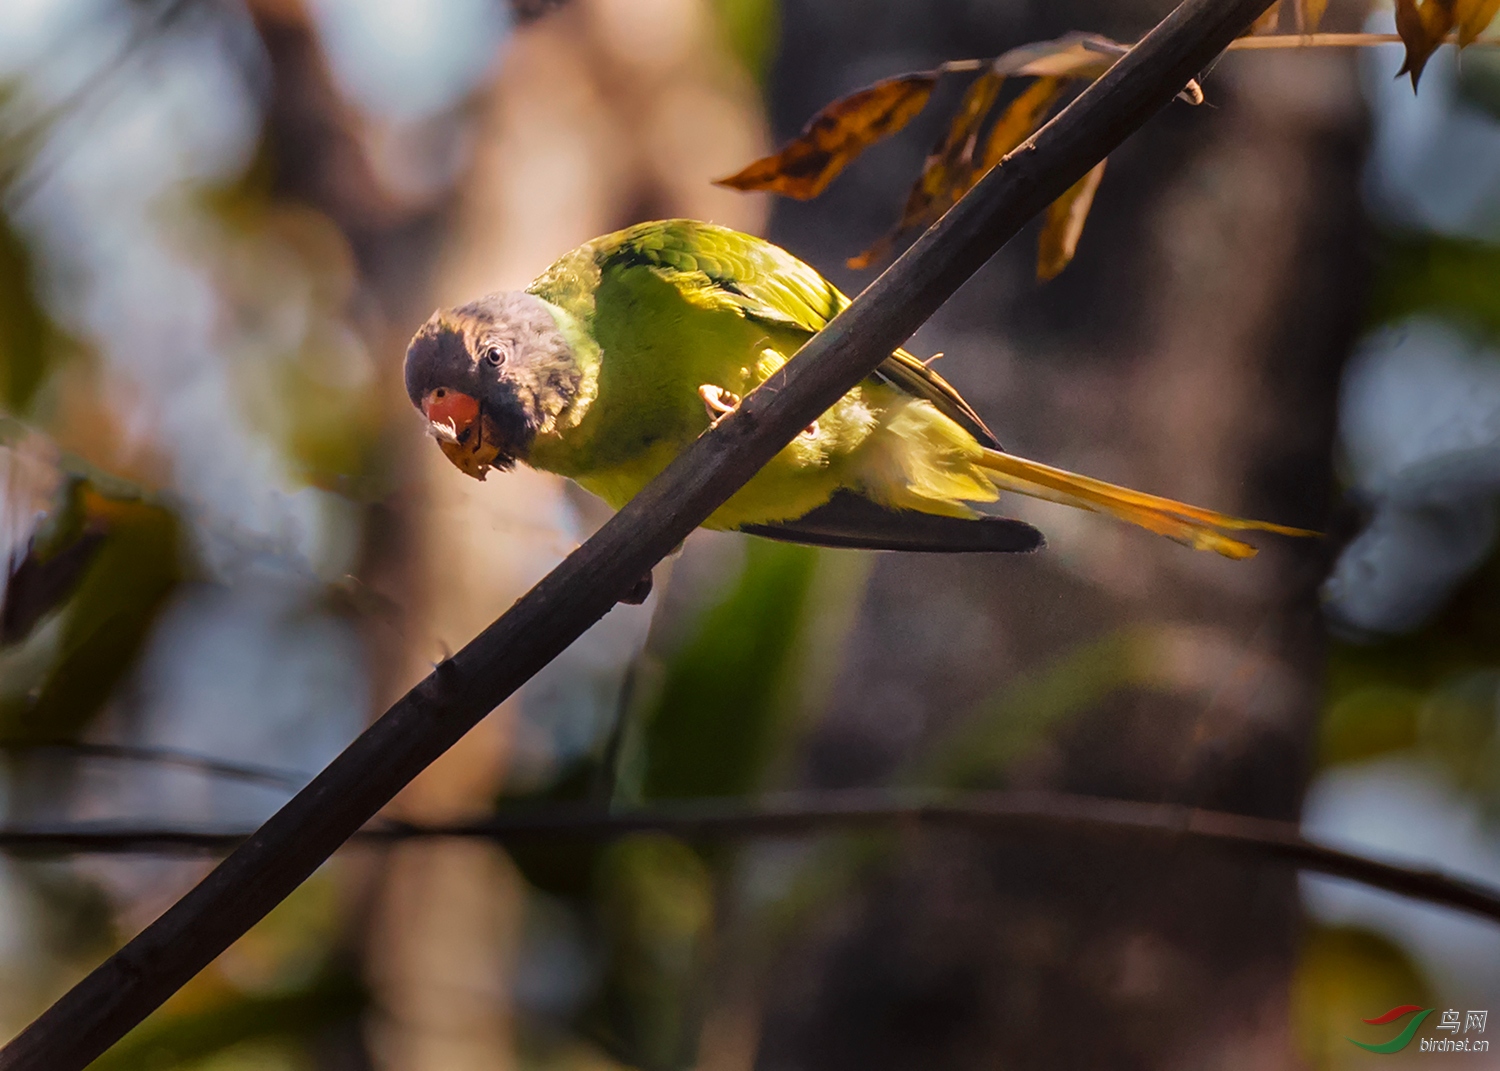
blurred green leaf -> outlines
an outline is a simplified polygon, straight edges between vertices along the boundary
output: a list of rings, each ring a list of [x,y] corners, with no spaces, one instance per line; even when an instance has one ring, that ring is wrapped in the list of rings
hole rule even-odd
[[[1156,634],[1150,629],[1125,629],[1071,650],[1047,667],[1020,676],[977,705],[944,735],[914,767],[910,779],[928,785],[957,788],[995,779],[1065,720],[1091,710],[1111,694],[1127,687],[1150,684],[1156,653]]]
[[[0,406],[12,414],[26,414],[46,374],[56,332],[35,298],[33,272],[30,254],[19,236],[0,213]]]
[[[40,535],[33,551],[43,563],[87,538],[97,545],[60,612],[32,631],[23,644],[0,651],[0,739],[8,743],[74,740],[101,710],[117,684],[131,668],[168,596],[184,575],[179,521],[169,508],[141,497],[120,497],[102,492],[89,480],[72,479],[66,487],[63,504]]]
[[[716,0],[716,7],[725,40],[731,52],[749,74],[764,87],[779,48],[780,28],[779,0]]]
[[[1432,990],[1402,950],[1380,936],[1359,929],[1311,926],[1304,940],[1292,989],[1294,1027],[1302,1055],[1317,1071],[1329,1071],[1354,1066],[1369,1066],[1368,1054],[1346,1040],[1351,1036],[1362,1040],[1387,1040],[1392,1032],[1388,1030],[1376,1039],[1361,1019],[1377,1017],[1393,1007],[1413,1003],[1431,1007]]]
[[[1500,246],[1475,241],[1435,236],[1404,236],[1384,242],[1368,311],[1374,323],[1394,322],[1416,313],[1441,313],[1480,328],[1491,335],[1500,335]]]
[[[581,902],[592,889],[596,867],[605,845],[563,838],[553,842],[524,841],[507,847],[507,853],[528,882],[543,892],[575,902]],[[512,813],[559,803],[582,801],[588,797],[598,775],[598,756],[586,756],[571,764],[551,782],[537,791],[520,796],[506,795],[497,801],[497,810]]]
[[[362,501],[376,501],[391,493],[391,443],[382,440],[387,420],[369,347],[356,327],[359,269],[348,237],[324,211],[277,198],[263,157],[238,180],[203,193],[199,204],[221,224],[220,241],[201,250],[213,265],[229,316],[243,325],[277,323],[277,330],[256,328],[235,369],[237,397],[254,426],[271,436],[307,483]]]
[[[1485,669],[1450,677],[1430,694],[1420,708],[1417,725],[1419,743],[1428,755],[1436,758],[1462,788],[1489,796],[1500,786],[1500,726],[1497,722],[1497,712],[1500,708],[1500,669]],[[1495,795],[1492,802],[1500,803],[1500,795]]]
[[[789,711],[788,693],[801,667],[799,637],[820,552],[812,548],[752,538],[746,541],[745,565],[738,581],[722,601],[705,611],[691,638],[667,663],[657,699],[643,715],[641,796],[647,799],[739,795],[756,788]]]
[[[89,1066],[91,1071],[171,1071],[183,1068],[249,1042],[274,1039],[300,1040],[360,1016],[368,1004],[368,995],[360,979],[350,970],[332,969],[318,976],[310,986],[295,992],[263,996],[245,996],[198,1010],[158,1013],[127,1035],[121,1042]]]
[[[341,891],[326,869],[315,874],[171,1000],[90,1067],[95,1071],[161,1071],[198,1066],[203,1061],[258,1042],[281,1042],[295,1047],[328,1029],[356,1020],[368,1006],[369,996],[354,968],[337,954],[343,925]]]
[[[597,912],[607,936],[608,965],[598,1001],[585,1015],[585,1026],[609,1051],[628,1063],[650,1071],[660,1071],[691,1066],[696,1045],[697,1004],[707,937],[714,918],[714,892],[711,874],[697,853],[677,839],[659,834],[642,834],[615,842],[602,854],[598,875]]]
[[[1414,633],[1365,644],[1335,643],[1330,646],[1319,754],[1321,766],[1366,760],[1381,755],[1416,749],[1445,768],[1463,786],[1493,794],[1500,804],[1500,770],[1500,731],[1493,713],[1500,693],[1500,555],[1495,555],[1463,583],[1436,617]]]
[[[1418,719],[1425,697],[1424,691],[1396,686],[1373,684],[1355,688],[1327,704],[1320,724],[1319,763],[1324,766],[1360,761],[1391,752],[1412,748],[1417,742]]]
[[[1129,628],[1080,645],[1043,668],[1015,678],[967,712],[904,773],[903,781],[930,787],[963,788],[1003,780],[1006,770],[1072,719],[1088,713],[1113,694],[1127,688],[1152,686],[1162,679],[1158,666],[1170,637],[1160,629]],[[814,848],[797,865],[779,897],[762,905],[756,919],[742,928],[755,934],[753,944],[739,949],[740,954],[765,959],[789,937],[812,912],[849,891],[851,886],[891,857],[893,836],[880,833],[832,836]]]
[[[1500,57],[1491,49],[1479,48],[1466,51],[1459,69],[1459,90],[1466,100],[1481,107],[1494,118],[1500,119]]]
[[[39,929],[45,950],[73,970],[90,968],[113,950],[117,941],[111,901],[97,882],[79,873],[72,863],[53,859],[18,860],[11,872],[30,888],[35,911],[29,914],[29,921]]]
[[[837,645],[826,636],[807,637],[809,628],[847,629],[846,619],[817,602],[837,602],[864,581],[860,562],[839,561],[831,582],[818,583],[824,551],[747,538],[743,566],[734,581],[690,622],[685,643],[662,658],[644,654],[636,676],[644,682],[629,707],[626,752],[635,792],[646,799],[743,794],[758,788],[810,686],[805,657],[811,646],[826,653]],[[652,1070],[690,1066],[697,1041],[701,966],[714,917],[713,876],[718,853],[703,854],[673,837],[643,834],[604,846],[569,844],[516,846],[511,855],[531,883],[567,903],[596,941],[602,981],[577,1018],[576,1025],[622,1062]],[[537,805],[544,800],[585,799],[597,788],[597,756],[568,770],[547,789],[522,800],[501,800],[506,809]]]

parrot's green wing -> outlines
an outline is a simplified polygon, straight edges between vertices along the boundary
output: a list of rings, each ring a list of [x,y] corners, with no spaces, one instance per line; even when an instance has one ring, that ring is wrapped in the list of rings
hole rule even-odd
[[[731,308],[748,318],[814,335],[850,303],[848,298],[812,268],[770,242],[720,226],[689,220],[671,220],[641,224],[596,240],[571,254],[535,283],[531,291],[587,319],[592,316],[592,293],[602,272],[613,267],[641,266],[661,273],[701,303]],[[899,348],[879,366],[873,376],[911,395],[926,400],[973,435],[984,446],[1001,450],[1000,443],[958,391],[913,355]]]
[[[986,516],[963,518],[887,508],[849,491],[838,491],[829,502],[796,519],[785,523],[741,525],[740,531],[782,541],[828,547],[937,553],[1003,552],[1020,553],[1038,550],[1046,543],[1041,532],[1029,524],[1012,518]]]

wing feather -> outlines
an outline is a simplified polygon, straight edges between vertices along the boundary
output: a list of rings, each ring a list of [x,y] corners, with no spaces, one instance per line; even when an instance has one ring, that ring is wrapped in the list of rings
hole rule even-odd
[[[740,531],[781,541],[830,547],[937,553],[1023,553],[1038,550],[1045,542],[1041,532],[1027,523],[1009,518],[986,516],[964,518],[886,508],[852,492],[840,491],[827,503],[794,520],[776,524],[742,525]]]
[[[814,269],[771,242],[716,225],[689,220],[670,220],[641,224],[594,241],[586,246],[594,277],[608,268],[638,266],[667,275],[703,304],[731,308],[750,319],[815,334],[851,303],[847,297]],[[910,352],[898,348],[877,367],[874,377],[912,396],[925,399],[991,449],[1001,449],[1000,442],[955,388]],[[551,301],[544,276],[532,290]],[[566,276],[576,276],[577,266],[570,266]]]

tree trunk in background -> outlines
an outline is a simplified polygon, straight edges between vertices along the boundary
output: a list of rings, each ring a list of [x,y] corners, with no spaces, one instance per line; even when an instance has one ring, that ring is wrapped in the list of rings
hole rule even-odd
[[[917,353],[947,352],[942,367],[1016,453],[1205,505],[1320,529],[1329,524],[1334,403],[1339,366],[1357,327],[1364,273],[1357,181],[1363,127],[1351,58],[1313,54],[1229,57],[1207,83],[1212,109],[1175,106],[1114,155],[1074,266],[1045,287],[1031,282],[1035,240],[1023,236],[985,269],[917,336]],[[1186,851],[1148,852],[1099,840],[981,842],[960,834],[909,834],[895,863],[784,953],[770,981],[756,1064],[772,1071],[947,1067],[1284,1067],[1296,1060],[1288,1013],[1300,918],[1293,873]],[[1061,717],[998,780],[1009,785],[1182,803],[1295,819],[1313,744],[1323,654],[1316,587],[1331,556],[1325,543],[1264,539],[1258,559],[1235,564],[1087,514],[1011,499],[1011,506],[1047,531],[1051,548],[1031,558],[880,557],[829,714],[807,752],[804,781],[823,786],[883,783],[976,704],[1096,641],[1129,630],[1131,658],[1104,698]],[[806,0],[786,4],[784,48],[775,82],[777,130],[786,135],[832,96],[883,75],[1087,28],[1132,37],[1163,12],[1138,5],[904,4],[851,28],[842,5]],[[778,207],[771,236],[818,265],[836,265],[894,215],[932,131],[875,151],[819,203]]]
[[[430,501],[429,479],[437,474],[401,383],[401,356],[412,331],[432,310],[432,275],[457,191],[451,188],[417,201],[396,192],[369,158],[369,122],[341,97],[328,72],[314,29],[298,5],[261,4],[255,15],[272,64],[273,90],[265,134],[274,197],[309,204],[334,220],[349,242],[358,267],[359,285],[351,306],[377,359],[395,493],[369,510],[361,583],[399,611],[368,614],[366,635],[378,712],[428,672],[431,665],[482,627],[517,589],[509,568],[499,580],[480,568],[458,578],[441,567],[453,557],[451,541],[470,529],[442,527],[448,517]],[[509,1059],[510,1042],[501,982],[505,947],[516,899],[501,852],[483,844],[432,843],[402,846],[343,867],[348,900],[369,906],[356,914],[374,1003],[358,1064],[403,1070],[493,1068]],[[411,821],[455,819],[488,810],[496,789],[502,745],[499,724],[491,720],[466,738],[400,796],[392,811]]]
[[[422,435],[400,383],[399,358],[411,333],[435,306],[458,304],[495,289],[521,289],[559,255],[583,241],[650,215],[700,216],[756,231],[765,217],[765,201],[716,189],[708,180],[767,150],[764,122],[753,84],[722,52],[712,6],[702,0],[642,6],[631,0],[578,0],[513,32],[499,72],[476,105],[470,165],[448,202],[403,208],[381,192],[361,154],[357,127],[331,92],[302,25],[294,46],[273,44],[273,55],[302,58],[277,77],[296,94],[274,112],[287,150],[280,164],[307,168],[279,183],[318,204],[344,227],[360,259],[380,326],[402,490],[375,521],[365,580],[406,607],[400,634],[372,631],[382,707],[426,675],[431,665],[472,638],[576,545],[578,527],[558,479],[525,468],[482,483],[463,478]],[[365,942],[375,1006],[370,1032],[376,1065],[390,1071],[488,1071],[514,1065],[510,975],[524,908],[523,889],[501,848],[476,842],[399,845],[388,853]],[[549,718],[562,720],[579,681],[598,684],[612,712],[622,672],[643,643],[651,608],[620,608],[573,646],[517,698],[481,724],[399,796],[391,811],[407,821],[440,821],[489,813],[498,794],[518,711],[533,688],[552,701]]]

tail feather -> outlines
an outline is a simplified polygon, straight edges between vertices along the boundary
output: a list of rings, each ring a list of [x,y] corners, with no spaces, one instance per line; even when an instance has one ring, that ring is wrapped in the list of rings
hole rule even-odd
[[[1110,515],[1200,550],[1211,550],[1229,558],[1242,559],[1255,555],[1255,547],[1223,534],[1223,530],[1258,530],[1293,536],[1317,536],[1316,532],[1261,521],[1239,518],[1165,498],[1140,492],[997,451],[986,449],[980,463],[998,488]]]

